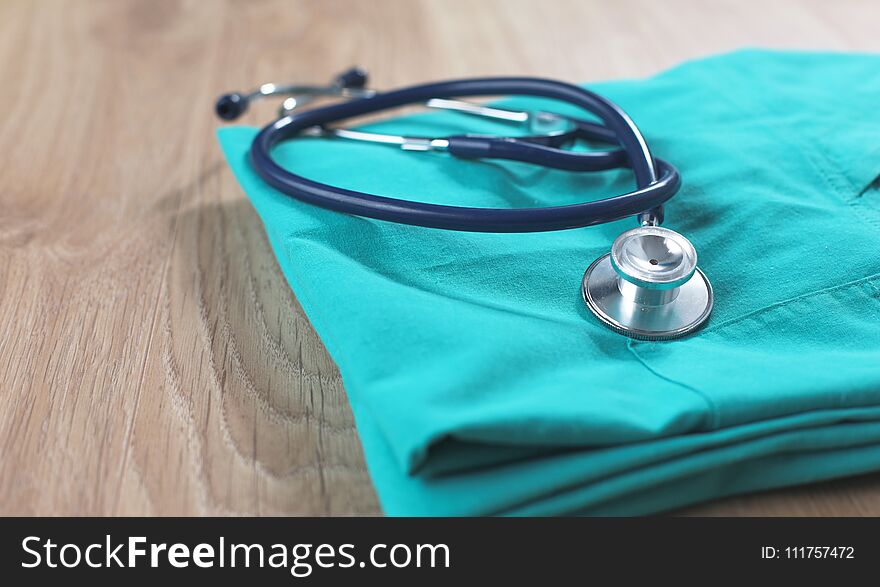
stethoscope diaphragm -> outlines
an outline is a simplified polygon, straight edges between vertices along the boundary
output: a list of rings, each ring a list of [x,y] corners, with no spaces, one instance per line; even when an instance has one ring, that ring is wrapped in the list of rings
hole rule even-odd
[[[641,226],[622,233],[612,244],[611,251],[593,262],[585,273],[582,282],[582,295],[587,306],[602,323],[619,333],[635,339],[648,340],[667,340],[687,335],[701,326],[709,317],[713,304],[713,292],[710,282],[698,267],[696,251],[690,241],[677,232],[659,226]]]

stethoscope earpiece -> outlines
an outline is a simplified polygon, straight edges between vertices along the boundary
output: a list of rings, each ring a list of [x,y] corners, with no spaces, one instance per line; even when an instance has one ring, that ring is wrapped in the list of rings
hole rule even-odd
[[[357,66],[355,66],[337,75],[334,81],[334,85],[341,88],[360,89],[365,88],[368,82],[368,74],[365,69]]]
[[[222,95],[217,101],[215,105],[215,111],[218,117],[224,120],[231,121],[236,119],[242,115],[247,110],[248,104],[248,98],[240,93],[236,92]]]
[[[597,259],[585,272],[582,282],[582,293],[585,303],[603,324],[624,335],[641,340],[667,340],[687,335],[701,326],[709,317],[713,304],[713,292],[710,282],[697,266],[697,254],[691,242],[680,234],[667,228],[645,225],[623,232],[613,243],[610,252]]]
[[[307,104],[320,97],[359,98],[372,96],[375,92],[365,87],[368,81],[368,72],[360,67],[352,67],[336,76],[331,83],[324,85],[282,85],[271,83],[263,84],[256,90],[249,93],[235,92],[222,95],[215,104],[215,112],[219,118],[229,121],[235,120],[245,113],[251,101],[272,96],[287,96],[279,110],[279,116],[287,116],[295,109]]]

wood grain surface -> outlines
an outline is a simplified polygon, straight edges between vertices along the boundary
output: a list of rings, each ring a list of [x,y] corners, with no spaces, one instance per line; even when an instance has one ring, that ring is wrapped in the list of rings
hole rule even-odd
[[[258,219],[224,163],[214,137],[213,101],[218,94],[272,80],[322,81],[355,62],[370,68],[377,88],[458,75],[531,74],[575,80],[644,76],[684,59],[746,46],[880,50],[878,2],[714,1],[362,1],[0,1],[0,468],[0,513],[22,515],[380,514],[339,374],[284,281]],[[708,503],[686,512],[703,515],[880,515],[880,475]],[[266,122],[275,105],[261,105],[246,117],[249,124]]]

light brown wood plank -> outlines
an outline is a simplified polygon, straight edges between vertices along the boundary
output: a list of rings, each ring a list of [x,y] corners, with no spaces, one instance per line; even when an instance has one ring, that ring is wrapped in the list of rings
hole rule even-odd
[[[185,514],[374,514],[379,512],[339,374],[284,281],[258,219],[223,162],[214,138],[213,100],[219,93],[272,80],[323,80],[355,62],[369,67],[378,88],[451,76],[494,74],[530,74],[577,80],[645,76],[685,59],[745,46],[879,50],[876,2],[775,1],[756,4],[736,1],[405,1],[22,1],[0,2],[0,82],[3,110],[0,120],[0,475],[0,514]],[[867,477],[721,501],[689,510],[700,515],[880,515],[880,476]],[[263,123],[275,106],[260,105],[245,122]]]

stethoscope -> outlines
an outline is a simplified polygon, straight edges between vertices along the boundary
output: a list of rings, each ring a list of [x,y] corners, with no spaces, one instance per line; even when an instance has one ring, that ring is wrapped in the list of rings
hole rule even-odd
[[[392,222],[450,230],[482,232],[533,232],[572,229],[615,221],[633,215],[640,225],[617,236],[609,252],[592,263],[583,276],[581,290],[586,305],[603,324],[628,337],[650,340],[672,339],[691,333],[706,321],[714,304],[711,284],[697,265],[697,254],[691,242],[680,234],[663,226],[663,204],[677,192],[681,183],[678,171],[671,164],[653,157],[641,132],[625,112],[606,98],[574,85],[548,79],[517,77],[465,79],[423,84],[385,92],[367,89],[365,71],[353,67],[325,86],[265,84],[253,92],[224,94],[216,104],[216,114],[227,121],[241,116],[251,101],[268,96],[285,95],[279,118],[262,129],[253,140],[250,152],[254,171],[272,187],[301,201],[335,211]],[[300,136],[320,136],[393,145],[412,151],[444,151],[463,159],[507,159],[558,169],[583,172],[631,167],[638,187],[633,192],[578,204],[540,208],[506,209],[447,206],[396,199],[321,184],[287,171],[272,159],[272,149],[281,142]],[[519,124],[526,128],[526,136],[457,135],[442,137],[399,136],[334,127],[338,121],[412,104],[416,104]],[[459,101],[459,97],[522,95],[555,99],[575,105],[599,117],[601,124],[550,112],[524,112]],[[616,144],[621,149],[574,151],[562,148],[578,140]],[[337,97],[345,100],[303,111],[298,108],[320,97]]]

